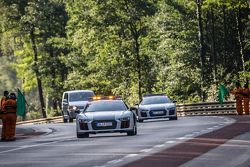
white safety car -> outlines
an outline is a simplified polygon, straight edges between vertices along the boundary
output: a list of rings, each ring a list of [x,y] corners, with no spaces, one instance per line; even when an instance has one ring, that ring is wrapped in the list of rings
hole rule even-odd
[[[143,122],[143,121],[148,119],[165,118],[169,118],[169,120],[177,120],[176,101],[171,101],[166,95],[162,94],[151,94],[149,95],[145,95],[140,103],[141,104],[136,104],[136,109],[137,119],[139,122]]]
[[[128,107],[121,99],[117,99],[117,98],[113,96],[103,97],[98,96],[98,97],[94,96],[92,101],[88,103],[83,111],[79,113],[76,117],[76,133],[78,138],[90,137],[89,136],[89,134],[93,134],[110,132],[114,132],[127,133],[128,136],[132,136],[137,134],[136,118],[135,114],[131,111],[130,111]]]

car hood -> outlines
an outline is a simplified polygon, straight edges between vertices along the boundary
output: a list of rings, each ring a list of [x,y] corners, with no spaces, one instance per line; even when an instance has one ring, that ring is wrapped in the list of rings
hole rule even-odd
[[[87,101],[75,101],[73,102],[69,102],[69,105],[72,106],[84,106],[89,102]]]
[[[99,112],[87,112],[79,114],[79,117],[90,120],[114,120],[124,117],[130,116],[130,111],[101,111]]]
[[[174,103],[165,103],[163,104],[157,104],[143,105],[139,105],[139,109],[146,110],[160,110],[174,108],[176,107],[176,104]]]

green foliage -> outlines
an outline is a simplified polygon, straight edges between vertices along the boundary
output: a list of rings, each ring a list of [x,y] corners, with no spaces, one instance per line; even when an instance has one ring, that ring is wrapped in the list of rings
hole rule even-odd
[[[107,95],[112,94],[122,96],[130,105],[137,103],[141,95],[148,93],[165,93],[172,99],[182,102],[196,102],[201,100],[200,96],[203,91],[207,100],[216,100],[216,95],[219,83],[223,82],[227,84],[240,80],[244,82],[250,77],[249,71],[250,35],[249,4],[248,0],[203,0],[201,5],[203,33],[204,37],[204,71],[201,71],[201,67],[199,52],[198,25],[196,10],[197,6],[196,1],[176,0],[167,1],[161,0],[157,1],[151,0],[122,0],[118,1],[108,0],[63,1],[55,0],[0,0],[0,39],[1,43],[0,52],[1,61],[0,66],[1,71],[0,78],[1,90],[21,87],[26,93],[31,104],[31,98],[35,98],[31,105],[32,111],[42,110],[38,104],[37,79],[41,79],[44,93],[47,103],[48,115],[58,115],[59,111],[62,92],[66,90],[81,89],[92,89],[96,94]],[[37,48],[37,57],[34,56],[34,48]],[[204,77],[202,82],[201,72],[203,72]],[[33,32],[34,40],[30,37]],[[203,88],[200,83],[204,83]],[[38,118],[40,114],[35,114]]]

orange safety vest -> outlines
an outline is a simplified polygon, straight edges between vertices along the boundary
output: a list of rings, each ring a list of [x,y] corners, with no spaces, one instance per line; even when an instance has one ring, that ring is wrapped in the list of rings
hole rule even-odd
[[[235,95],[235,99],[238,100],[242,100],[243,98],[243,88],[239,87],[240,88],[237,88],[230,92]]]
[[[9,113],[16,113],[16,111],[17,105],[16,100],[12,99],[7,99],[3,104],[4,112]]]
[[[4,104],[6,100],[6,96],[4,96],[1,98],[0,107],[0,112],[3,112],[4,110]]]

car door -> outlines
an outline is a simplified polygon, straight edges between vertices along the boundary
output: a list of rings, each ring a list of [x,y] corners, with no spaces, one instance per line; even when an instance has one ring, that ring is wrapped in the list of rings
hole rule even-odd
[[[68,112],[67,111],[69,102],[68,99],[68,93],[64,93],[62,101],[62,107],[63,115],[68,115]]]

